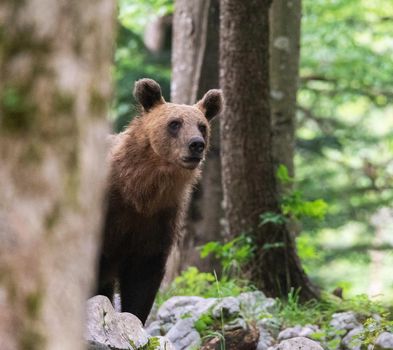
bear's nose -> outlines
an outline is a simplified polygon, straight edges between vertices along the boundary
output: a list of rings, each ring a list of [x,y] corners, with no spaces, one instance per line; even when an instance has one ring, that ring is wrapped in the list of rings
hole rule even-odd
[[[203,139],[200,137],[195,137],[191,139],[189,143],[189,150],[192,152],[190,153],[201,155],[205,148],[205,143]]]

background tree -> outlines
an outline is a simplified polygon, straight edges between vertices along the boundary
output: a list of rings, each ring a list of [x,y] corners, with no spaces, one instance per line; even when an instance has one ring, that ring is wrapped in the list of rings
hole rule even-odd
[[[287,168],[290,176],[294,177],[294,158],[295,138],[296,116],[296,99],[298,83],[300,42],[301,4],[301,0],[276,0],[272,2],[270,10],[270,77],[271,99],[271,108],[273,128],[273,137],[274,159],[277,164],[284,164]]]
[[[229,231],[233,236],[245,232],[252,235],[257,246],[257,251],[250,267],[251,280],[270,296],[286,296],[291,288],[301,288],[300,295],[305,299],[316,297],[317,293],[302,269],[291,236],[284,225],[268,223],[264,225],[260,225],[260,214],[268,212],[280,213],[273,159],[273,144],[271,134],[272,128],[271,124],[269,100],[269,62],[268,58],[269,38],[269,11],[270,1],[264,0],[244,2],[240,0],[221,0],[220,50],[220,81],[226,100],[226,106],[221,123],[222,168],[225,212]]]
[[[207,90],[218,87],[219,8],[219,0],[192,1],[184,0],[176,0],[173,27],[172,69],[171,100],[177,103],[192,104],[199,100]],[[220,220],[223,214],[221,206],[222,198],[221,175],[221,167],[219,153],[219,125],[218,120],[213,120],[211,146],[204,165],[203,176],[193,194],[184,231],[184,236],[179,249],[180,253],[178,271],[189,265],[194,265],[203,270],[211,270],[217,267],[211,259],[200,260],[199,251],[195,248],[209,241],[220,240],[221,227]]]
[[[98,243],[103,188],[106,171],[103,161],[105,154],[104,140],[108,131],[105,119],[111,88],[110,66],[112,55],[114,2],[110,0],[86,1],[45,1],[39,0],[17,1],[2,1],[0,9],[0,64],[0,142],[1,156],[0,179],[0,334],[2,349],[83,349],[84,306],[92,287],[96,252]]]

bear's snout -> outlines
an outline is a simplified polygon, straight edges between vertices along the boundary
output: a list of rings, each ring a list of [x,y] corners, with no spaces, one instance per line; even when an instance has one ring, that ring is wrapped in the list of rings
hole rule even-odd
[[[193,137],[188,144],[189,150],[192,156],[200,157],[203,153],[205,148],[205,142],[203,138],[201,137]]]
[[[181,158],[181,166],[187,169],[193,170],[193,169],[197,168],[199,164],[202,160],[204,156],[204,153],[206,146],[204,139],[202,137],[198,136],[199,137],[192,137],[189,141],[187,145],[188,147],[188,154],[185,156]]]

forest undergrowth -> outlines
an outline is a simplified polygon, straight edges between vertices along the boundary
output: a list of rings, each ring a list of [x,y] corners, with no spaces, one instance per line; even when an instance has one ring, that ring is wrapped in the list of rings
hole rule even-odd
[[[272,318],[283,328],[313,324],[318,326],[320,330],[312,335],[314,340],[331,339],[327,344],[329,349],[334,349],[338,346],[337,342],[342,331],[336,329],[330,325],[332,314],[349,311],[354,312],[363,326],[363,330],[354,339],[365,345],[373,344],[378,335],[386,331],[393,332],[393,308],[385,304],[376,298],[371,298],[364,293],[347,299],[342,293],[342,289],[338,292],[321,290],[320,298],[301,303],[299,297],[299,290],[292,290],[285,299],[276,299],[277,305],[274,312],[260,315],[261,318]],[[255,291],[256,287],[247,279],[247,263],[253,259],[256,249],[251,236],[244,233],[224,243],[213,241],[199,247],[201,259],[212,256],[218,261],[221,271],[201,272],[194,266],[190,266],[179,275],[168,287],[163,289],[157,297],[156,302],[159,306],[173,296],[199,296],[205,298],[220,298],[240,295],[245,292]],[[280,166],[277,172],[277,176],[283,188],[282,201],[282,214],[272,213],[265,213],[260,216],[260,226],[270,222],[279,225],[296,222],[296,227],[300,227],[302,218],[317,220],[322,220],[328,208],[327,203],[321,199],[310,201],[306,200],[301,192],[295,189],[295,185],[293,179],[289,177],[287,170],[284,166]],[[218,322],[207,314],[202,316],[195,324],[196,329],[204,336],[217,335],[226,320]],[[303,264],[307,267],[307,260],[314,260],[316,252],[299,239],[297,246]],[[275,247],[264,247],[269,250]]]

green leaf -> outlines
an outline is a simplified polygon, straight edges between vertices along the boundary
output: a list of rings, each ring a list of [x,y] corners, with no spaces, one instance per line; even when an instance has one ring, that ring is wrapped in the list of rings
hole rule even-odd
[[[272,223],[274,224],[281,225],[286,223],[286,219],[282,214],[271,212],[266,212],[260,215],[260,222],[259,226],[262,226],[268,223]]]
[[[293,182],[294,180],[293,178],[289,176],[288,170],[286,166],[282,164],[280,164],[277,170],[276,175],[278,179],[281,183],[286,184]]]
[[[200,254],[201,258],[205,258],[211,254],[217,252],[220,246],[220,243],[218,242],[213,241],[207,243],[200,248]]]

